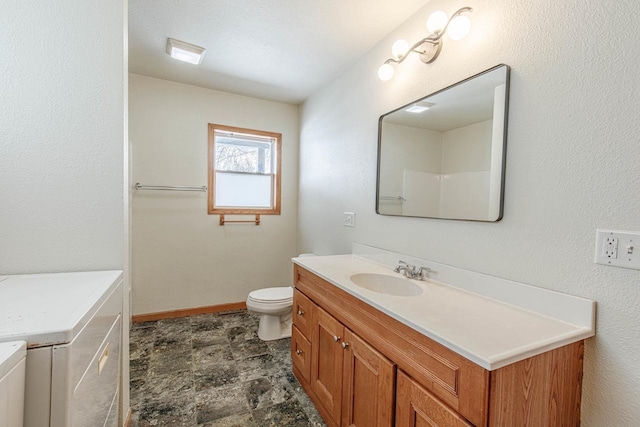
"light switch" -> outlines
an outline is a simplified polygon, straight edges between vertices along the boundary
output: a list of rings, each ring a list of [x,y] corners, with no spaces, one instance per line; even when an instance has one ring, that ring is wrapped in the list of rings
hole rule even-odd
[[[355,213],[353,212],[344,212],[344,226],[349,227],[355,227]]]

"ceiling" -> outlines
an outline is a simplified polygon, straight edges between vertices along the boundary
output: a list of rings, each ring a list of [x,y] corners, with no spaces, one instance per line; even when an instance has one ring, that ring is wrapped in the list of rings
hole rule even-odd
[[[129,0],[129,72],[248,96],[295,104],[302,102],[316,90],[331,80],[429,1],[426,0],[193,0],[189,1]],[[166,42],[169,37],[204,47],[207,51],[201,66],[175,61],[166,54]]]
[[[494,110],[495,87],[506,84],[507,72],[505,65],[501,67],[474,77],[422,99],[433,104],[430,109],[421,113],[413,113],[405,111],[406,106],[384,117],[384,121],[404,126],[414,127],[436,131],[444,132],[456,129],[493,118]]]

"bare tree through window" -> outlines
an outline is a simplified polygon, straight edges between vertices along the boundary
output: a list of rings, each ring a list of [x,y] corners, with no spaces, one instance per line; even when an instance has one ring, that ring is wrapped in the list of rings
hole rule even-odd
[[[251,143],[251,145],[240,145],[237,141],[231,142],[221,141],[216,143],[215,151],[216,161],[216,169],[223,171],[230,171],[252,173],[270,173],[271,169],[270,165],[271,149],[268,144],[261,144]]]

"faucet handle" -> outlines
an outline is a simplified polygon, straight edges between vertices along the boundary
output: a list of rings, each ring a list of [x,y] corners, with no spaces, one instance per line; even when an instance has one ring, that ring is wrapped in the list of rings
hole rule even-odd
[[[420,268],[416,268],[415,272],[418,279],[419,280],[425,281],[428,277],[428,273],[432,272],[431,268],[425,267],[418,267]]]
[[[412,278],[415,267],[402,260],[398,260],[398,265],[394,268],[393,272],[399,273],[404,270],[404,275],[407,277]]]
[[[404,266],[410,269],[415,269],[415,266],[410,264],[405,261],[401,260],[399,260],[399,266]]]

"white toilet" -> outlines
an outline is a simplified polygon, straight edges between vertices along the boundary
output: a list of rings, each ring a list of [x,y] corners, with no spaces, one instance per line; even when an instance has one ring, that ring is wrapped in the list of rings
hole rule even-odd
[[[258,331],[258,336],[261,340],[266,341],[274,340],[289,337],[291,336],[292,312],[293,300],[293,288],[289,287],[274,287],[256,290],[251,292],[248,297],[246,303],[249,311],[260,315]]]
[[[23,427],[24,400],[25,390],[26,343],[23,341],[13,341],[15,342],[0,343],[0,426],[5,427]]]
[[[250,292],[247,298],[246,303],[248,311],[255,313],[260,315],[258,331],[258,337],[264,341],[268,341],[291,337],[293,297],[293,287],[286,287],[276,287],[260,289]],[[301,254],[299,257],[314,256],[313,254]]]

